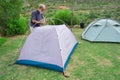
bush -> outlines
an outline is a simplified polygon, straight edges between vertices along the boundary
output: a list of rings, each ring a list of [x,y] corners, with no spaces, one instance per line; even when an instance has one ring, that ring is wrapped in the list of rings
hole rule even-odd
[[[20,34],[25,33],[25,29],[23,30],[22,31],[23,27],[22,29],[24,23],[22,24],[18,24],[21,22],[20,13],[22,12],[23,0],[3,0],[5,1],[0,0],[0,23],[1,21],[0,26],[0,33],[5,36],[10,36]],[[17,32],[18,31],[20,32]]]
[[[1,38],[0,36],[0,46],[1,46],[8,40],[5,38]]]
[[[58,10],[53,17],[53,20],[56,25],[62,24],[66,24],[71,25],[71,20],[72,18],[71,11],[67,10]],[[77,15],[75,14],[74,13],[73,20],[73,25],[76,24],[78,24],[79,20]]]
[[[15,20],[11,22],[10,20],[9,22],[6,29],[5,28],[4,34],[8,36],[12,36],[26,33],[27,29],[27,21],[24,17],[20,17],[20,19],[19,20]]]

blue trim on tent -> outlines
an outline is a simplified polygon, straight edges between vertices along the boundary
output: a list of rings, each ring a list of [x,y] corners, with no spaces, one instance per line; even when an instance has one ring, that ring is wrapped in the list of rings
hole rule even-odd
[[[30,60],[18,60],[14,63],[17,64],[30,66],[34,66],[37,67],[46,68],[51,70],[60,71],[58,72],[63,72],[63,68],[59,66],[52,64],[41,62],[34,61]]]
[[[70,53],[67,60],[66,61],[64,67],[64,71],[66,69],[67,65],[72,54],[76,47],[77,47],[78,43],[78,41],[73,47],[73,48]]]

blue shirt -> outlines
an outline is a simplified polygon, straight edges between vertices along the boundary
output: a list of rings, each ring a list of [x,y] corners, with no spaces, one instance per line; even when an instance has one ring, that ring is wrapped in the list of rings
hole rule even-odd
[[[40,27],[40,24],[33,23],[32,21],[33,19],[39,21],[42,19],[43,19],[43,14],[41,13],[37,10],[33,11],[31,16],[30,25],[32,27]]]

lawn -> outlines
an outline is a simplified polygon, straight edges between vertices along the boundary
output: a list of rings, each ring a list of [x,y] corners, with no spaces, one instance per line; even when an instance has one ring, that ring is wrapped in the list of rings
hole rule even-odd
[[[65,78],[61,73],[50,70],[39,68],[27,66],[15,65],[8,65],[15,62],[19,55],[19,51],[23,44],[26,37],[24,35],[7,38],[7,42],[0,47],[0,80],[120,80],[120,44],[114,43],[92,43],[82,40],[81,39],[81,34],[83,30],[76,28],[74,28],[73,31],[79,43],[79,44],[71,57],[66,69],[65,73],[70,76],[69,78]]]

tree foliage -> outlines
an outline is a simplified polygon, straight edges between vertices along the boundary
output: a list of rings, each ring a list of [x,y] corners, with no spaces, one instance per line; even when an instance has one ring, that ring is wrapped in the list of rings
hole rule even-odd
[[[72,17],[71,12],[70,10],[60,10],[56,11],[55,15],[53,15],[54,23],[54,24],[58,24],[56,25],[61,24],[66,24],[71,25],[71,21]],[[73,24],[78,24],[79,21],[78,16],[79,15],[75,14],[73,16]]]
[[[2,34],[3,35],[7,35],[6,31],[7,33],[8,31],[9,33],[9,28],[13,29],[11,31],[10,29],[11,33],[10,31],[9,35],[15,35],[16,34],[15,31],[17,27],[18,29],[19,25],[16,23],[20,23],[18,22],[20,18],[20,14],[22,10],[23,0],[3,0],[5,1],[1,0],[0,1],[0,30],[2,31],[0,31]],[[13,33],[15,34],[10,34]],[[19,34],[18,32],[17,34]]]

